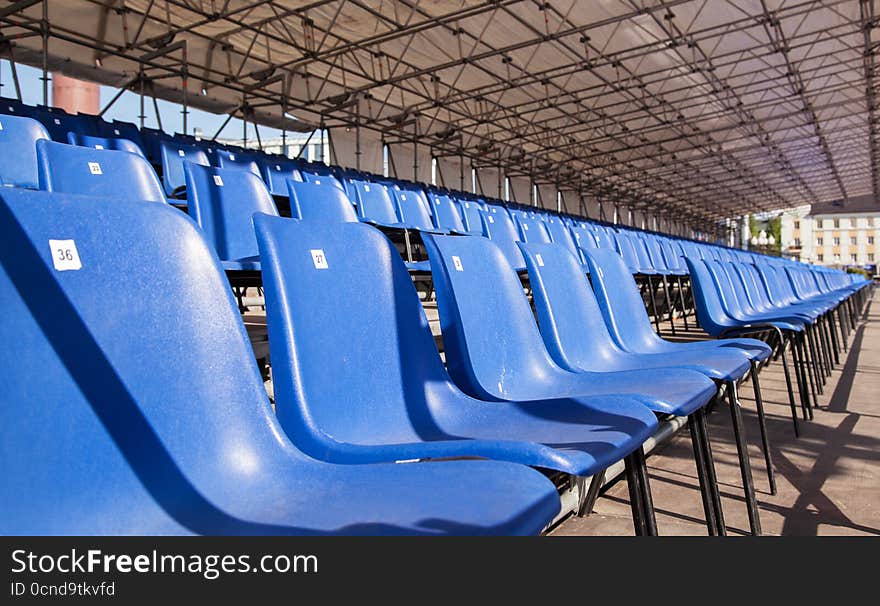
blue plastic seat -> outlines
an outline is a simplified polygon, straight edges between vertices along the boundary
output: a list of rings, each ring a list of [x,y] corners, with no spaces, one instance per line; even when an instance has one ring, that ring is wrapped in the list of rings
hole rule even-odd
[[[272,198],[261,179],[250,171],[237,168],[221,168],[198,165],[186,161],[184,165],[189,213],[202,229],[206,238],[214,247],[225,270],[241,270],[261,271],[260,258],[253,225],[253,216],[258,213],[278,216],[277,209]]]
[[[744,350],[717,347],[694,352],[685,347],[674,347],[649,353],[626,351],[611,335],[604,315],[577,259],[572,254],[555,244],[520,244],[526,259],[536,314],[544,341],[555,362],[565,369],[573,371],[608,371],[642,369],[685,368],[719,381],[740,380],[750,371],[750,359],[748,353]],[[655,390],[657,383],[676,382],[680,379],[676,372],[665,372],[656,374],[649,387]],[[637,297],[637,287],[630,276],[626,274],[627,282],[614,284],[615,289],[628,289]],[[625,322],[634,320],[628,314],[618,319]],[[647,320],[643,306],[636,309]]]
[[[39,183],[36,148],[36,142],[40,140],[48,140],[49,136],[42,124],[33,118],[11,115],[5,115],[0,118],[0,152],[3,156],[3,160],[0,164],[0,176],[5,186],[36,189]]]
[[[399,215],[402,223],[408,227],[423,232],[437,232],[441,231],[434,226],[427,200],[423,192],[414,188],[402,188],[398,189],[391,189],[389,193],[394,195]]]
[[[473,397],[494,400],[528,400],[596,395],[624,395],[633,397],[652,409],[678,414],[687,414],[709,402],[716,393],[716,386],[712,381],[695,372],[683,371],[680,379],[650,390],[641,387],[656,385],[656,374],[636,371],[607,372],[570,372],[558,366],[545,347],[520,281],[500,250],[487,239],[431,236],[428,240],[445,348],[447,367],[458,385]]]
[[[145,158],[143,151],[133,142],[126,139],[89,136],[71,132],[68,135],[68,144],[99,149],[104,149],[129,152]]]
[[[41,140],[36,143],[40,189],[55,192],[107,197],[124,202],[137,200],[166,203],[166,199],[153,167],[142,157],[125,151],[103,150],[57,143],[47,140]]]
[[[5,535],[64,534],[82,535],[161,534],[262,535],[345,534],[535,534],[545,527],[561,506],[554,485],[536,471],[517,465],[489,461],[343,466],[319,462],[303,454],[286,437],[271,408],[238,311],[216,257],[189,218],[168,206],[18,190],[0,192],[0,307],[0,337],[4,348],[2,378],[5,400],[19,405],[3,407],[4,438],[0,443],[4,475],[0,501],[0,533]],[[55,238],[63,256],[53,262]]]
[[[404,229],[408,226],[401,223],[392,197],[384,185],[357,180],[352,182],[356,195],[357,213],[359,220],[381,226],[395,228]]]
[[[519,216],[515,220],[518,226],[520,241],[531,243],[547,243],[551,242],[551,237],[546,227],[542,221]]]
[[[186,198],[186,187],[184,169],[184,162],[190,162],[205,166],[211,165],[204,151],[189,144],[181,144],[170,141],[159,141],[159,151],[161,155],[162,177],[162,182],[167,196],[171,198]]]
[[[110,123],[103,122],[101,126],[101,131],[100,133],[103,137],[117,139],[125,139],[133,143],[140,149],[142,154],[146,157],[146,153],[141,133],[137,126],[130,122],[115,120]]]
[[[465,227],[462,218],[461,213],[456,205],[448,195],[434,192],[429,192],[428,196],[435,224],[437,228],[451,233],[462,234],[469,233]]]
[[[286,180],[303,181],[295,162],[286,158],[278,158],[270,157],[262,160],[259,164],[263,179],[272,195],[274,196],[289,197],[289,192]]]
[[[287,181],[292,217],[306,221],[318,221],[335,223],[344,222],[358,222],[358,217],[351,202],[340,188],[313,182],[301,182],[291,179]]]
[[[485,236],[485,229],[484,225],[487,212],[485,205],[477,204],[468,200],[460,201],[459,204],[465,230],[470,235]]]
[[[519,234],[512,218],[505,210],[490,207],[484,214],[484,230],[486,237],[496,245],[512,268],[517,271],[523,271],[525,267],[525,262],[518,246]]]
[[[276,411],[288,435],[305,453],[332,462],[355,463],[472,456],[516,462],[588,477],[628,455],[656,430],[656,419],[647,409],[626,398],[596,400],[527,402],[504,405],[476,400],[465,395],[451,382],[443,366],[420,301],[408,272],[394,246],[378,231],[364,224],[306,224],[291,220],[259,216],[255,219],[264,267],[264,280],[272,356]]]
[[[262,179],[262,175],[256,159],[256,155],[252,154],[244,154],[227,151],[222,149],[216,151],[217,159],[217,165],[221,168],[246,170],[255,174],[258,178]]]

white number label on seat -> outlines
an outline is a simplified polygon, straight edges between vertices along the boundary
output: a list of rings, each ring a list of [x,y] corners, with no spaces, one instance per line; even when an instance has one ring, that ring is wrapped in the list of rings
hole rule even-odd
[[[178,155],[181,157],[185,157],[185,151],[181,149],[178,149]]]
[[[453,263],[456,270],[459,271],[463,271],[463,266],[460,257],[456,256],[452,256]]]
[[[89,162],[88,165],[91,174],[95,175],[99,175],[103,174],[100,164],[97,162]]]
[[[214,175],[213,178],[215,185],[220,186],[224,186],[223,181],[221,176],[219,175]]]
[[[101,150],[105,149],[103,145],[99,144],[96,144],[95,147],[95,149]]]
[[[49,239],[49,244],[51,251],[54,268],[59,271],[80,270],[82,266],[74,240],[53,240]]]
[[[328,264],[323,249],[311,249],[310,252],[312,257],[313,263],[316,269],[328,269]]]
[[[544,266],[544,262],[541,254],[535,254],[536,260],[539,266],[542,267]]]

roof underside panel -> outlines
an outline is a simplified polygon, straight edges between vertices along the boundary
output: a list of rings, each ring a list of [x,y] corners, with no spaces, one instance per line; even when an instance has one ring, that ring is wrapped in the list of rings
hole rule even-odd
[[[45,3],[48,27],[48,68],[109,84],[139,90],[211,110],[246,116],[261,123],[305,131],[317,124],[356,125],[381,131],[387,141],[431,146],[437,156],[470,156],[477,166],[497,167],[605,201],[708,221],[758,211],[879,194],[874,55],[880,47],[873,0],[495,0],[489,1],[419,0],[50,0]],[[0,32],[10,42],[16,60],[41,65],[43,43],[40,32],[44,3],[28,1],[0,9]]]

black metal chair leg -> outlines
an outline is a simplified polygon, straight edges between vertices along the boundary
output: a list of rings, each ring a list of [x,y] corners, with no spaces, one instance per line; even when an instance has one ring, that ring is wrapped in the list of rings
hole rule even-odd
[[[647,536],[647,523],[644,517],[644,507],[642,501],[642,493],[639,485],[640,481],[637,471],[637,462],[634,457],[633,453],[624,458],[625,468],[625,472],[630,500],[633,523],[636,536]]]
[[[818,353],[818,348],[813,327],[808,326],[806,329],[808,344],[810,351],[810,355],[812,362],[812,367],[815,378],[817,391],[820,396],[824,393],[824,372],[821,367],[821,359]]]
[[[712,449],[708,423],[708,411],[705,407],[701,412],[700,417],[700,426],[706,458],[706,466],[707,478],[714,504],[717,529],[718,536],[726,536],[726,527],[723,512],[721,498],[716,476]],[[716,402],[717,398],[712,400],[712,405]]]
[[[661,277],[664,293],[664,298],[668,313],[668,318],[672,335],[676,336],[676,330],[674,322],[674,310],[669,290],[669,284],[666,275],[661,275]]]
[[[761,526],[747,444],[745,440],[745,429],[738,401],[735,382],[731,381],[728,384],[728,395],[734,433],[737,449],[747,508],[751,533],[755,536],[762,535]]]
[[[767,433],[765,413],[764,412],[763,400],[759,381],[756,362],[752,361],[751,366],[752,373],[751,376],[756,404],[761,435],[762,448],[766,465],[769,485],[771,495],[775,495],[777,491],[776,488],[775,478]]]
[[[801,404],[803,419],[805,420],[809,419],[808,411],[810,407],[810,391],[807,376],[805,359],[805,353],[802,341],[802,336],[795,332],[792,337],[792,341],[794,358],[793,362],[800,393]]]
[[[654,289],[653,282],[650,275],[646,275],[645,278],[648,286],[647,291],[649,300],[649,304],[651,311],[655,329],[659,333],[660,331],[660,321],[658,312],[656,308],[655,292]]]
[[[810,390],[812,397],[812,406],[818,406],[817,389],[815,379],[815,374],[812,366],[811,353],[808,346],[810,342],[806,329],[802,334],[803,357],[805,370],[806,375],[809,381]],[[808,410],[811,410],[810,402],[808,400]]]
[[[634,453],[637,466],[636,470],[639,478],[639,487],[642,492],[641,498],[644,518],[648,536],[657,536],[658,534],[656,519],[645,458],[643,448],[639,446]]]
[[[799,433],[797,409],[793,389],[791,378],[786,355],[785,352],[787,345],[786,341],[782,341],[780,348],[780,355],[784,373],[789,400],[789,402],[793,420],[795,437],[799,437]]]
[[[706,456],[700,424],[700,416],[702,409],[691,414],[688,418],[688,425],[690,431],[701,495],[703,503],[705,517],[709,536],[717,536],[718,533],[714,499],[708,480],[706,468]]]
[[[686,305],[683,284],[681,276],[676,276],[676,283],[677,285],[682,314],[682,318],[684,323],[685,330],[689,331],[688,315],[688,311]]]
[[[834,360],[836,365],[840,366],[840,360],[839,356],[840,350],[840,346],[836,324],[834,320],[833,311],[829,313],[828,322],[829,333],[830,333],[832,343]]]

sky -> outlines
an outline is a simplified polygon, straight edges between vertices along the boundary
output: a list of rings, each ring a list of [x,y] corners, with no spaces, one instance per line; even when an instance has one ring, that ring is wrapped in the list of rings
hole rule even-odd
[[[41,70],[20,64],[16,64],[23,102],[34,105],[42,103],[42,93]],[[105,120],[117,119],[138,124],[139,106],[139,95],[127,90],[104,115]],[[204,137],[212,138],[227,116],[214,114],[197,109],[190,108],[188,118],[188,133],[193,134],[195,128],[201,128]],[[171,133],[182,132],[182,105],[159,100],[158,104],[164,130]],[[9,98],[15,98],[16,94],[9,61],[0,61],[0,95]],[[220,139],[241,139],[243,134],[243,125],[241,120],[233,118],[220,134]],[[145,127],[159,128],[151,100],[147,99],[145,106]],[[106,86],[100,86],[100,97],[101,110],[119,90]],[[280,130],[260,126],[260,135],[263,140],[281,136]],[[254,138],[253,125],[248,125],[248,138]],[[50,81],[49,90],[49,105],[52,97]]]

